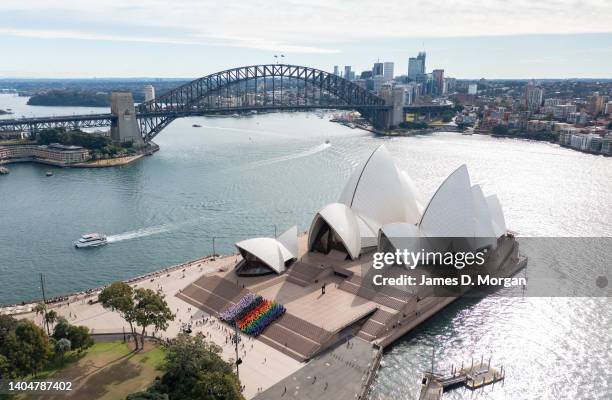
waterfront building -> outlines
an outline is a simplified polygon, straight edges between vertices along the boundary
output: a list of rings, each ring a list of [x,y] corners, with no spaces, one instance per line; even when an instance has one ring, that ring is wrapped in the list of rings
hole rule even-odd
[[[423,209],[420,194],[411,178],[404,172],[398,169],[384,145],[377,148],[368,159],[357,168],[349,178],[337,202],[329,204],[321,209],[315,216],[309,229],[308,244],[309,250],[327,253],[332,250],[347,254],[351,259],[356,259],[364,249],[377,247],[378,231],[383,225],[395,222],[418,223]]]
[[[388,80],[393,80],[394,78],[394,63],[392,62],[384,62],[383,67],[383,76]]]
[[[78,163],[87,161],[91,158],[89,150],[79,146],[68,146],[55,143],[47,145],[26,145],[0,146],[0,160],[38,161],[61,165],[68,164]]]
[[[155,97],[155,90],[154,86],[150,85],[145,85],[143,89],[145,101],[146,102],[153,100]]]
[[[408,67],[408,78],[415,80],[421,75],[425,74],[426,66],[425,68],[426,52],[419,52],[417,57],[413,57],[409,58]]]

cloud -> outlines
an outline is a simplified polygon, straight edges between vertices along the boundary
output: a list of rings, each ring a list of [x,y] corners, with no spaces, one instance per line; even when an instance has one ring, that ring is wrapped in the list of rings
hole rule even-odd
[[[562,34],[608,32],[612,31],[612,2],[605,0],[474,0],[448,0],[440,3],[427,0],[386,0],[380,3],[369,0],[294,0],[272,1],[250,0],[220,2],[216,0],[108,0],[85,1],[79,0],[1,0],[0,5],[0,22],[4,27],[0,34],[47,38],[72,38],[94,40],[132,41],[158,43],[201,44],[249,48],[279,52],[312,53],[335,53],[335,44],[346,42],[358,43],[365,39],[430,37],[484,36],[530,34]],[[49,26],[49,15],[54,16],[54,21],[61,26],[71,27],[77,22],[80,28],[65,30]],[[22,17],[3,21],[1,15],[11,13]],[[117,34],[116,27],[123,27],[135,32]]]

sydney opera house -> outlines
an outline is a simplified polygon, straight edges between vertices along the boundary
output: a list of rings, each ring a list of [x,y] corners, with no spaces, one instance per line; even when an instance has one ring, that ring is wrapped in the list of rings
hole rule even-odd
[[[267,319],[267,326],[258,330],[258,339],[299,360],[307,360],[348,335],[355,336],[384,347],[403,335],[466,292],[463,288],[449,292],[440,292],[430,287],[376,286],[372,282],[374,253],[383,251],[432,249],[450,251],[487,251],[487,260],[479,271],[501,277],[512,276],[526,264],[526,259],[519,254],[517,241],[507,230],[501,204],[495,195],[485,195],[479,185],[471,183],[467,167],[462,165],[450,174],[426,203],[409,174],[397,167],[387,149],[381,145],[351,174],[337,201],[322,207],[313,217],[307,232],[300,234],[295,226],[275,238],[253,238],[236,243],[238,254],[235,268],[219,271],[213,276],[203,277],[183,290],[178,296],[215,316],[252,298],[264,299],[282,311]],[[412,273],[438,274],[433,270],[410,270],[395,264],[385,272],[390,275]],[[458,270],[442,272],[453,274]]]

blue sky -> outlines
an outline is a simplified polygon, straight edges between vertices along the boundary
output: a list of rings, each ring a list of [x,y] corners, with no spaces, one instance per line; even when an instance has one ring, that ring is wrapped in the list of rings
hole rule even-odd
[[[331,70],[334,65],[351,65],[358,71],[369,69],[376,60],[395,62],[396,74],[406,73],[408,58],[423,49],[428,53],[427,69],[444,68],[447,75],[463,78],[612,78],[612,2],[605,0],[474,0],[422,1],[387,0],[383,2],[330,0],[236,1],[221,2],[205,0],[91,0],[1,0],[0,5],[0,47],[3,60],[0,64],[0,77],[194,77],[237,66],[273,62],[273,54],[285,54],[285,62]]]

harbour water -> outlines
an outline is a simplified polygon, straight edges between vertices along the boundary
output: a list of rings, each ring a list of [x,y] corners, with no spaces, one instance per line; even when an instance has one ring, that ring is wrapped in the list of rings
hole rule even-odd
[[[485,193],[496,193],[502,202],[508,227],[524,236],[612,236],[612,159],[575,152],[552,144],[445,133],[403,138],[378,138],[369,133],[332,123],[311,113],[278,113],[239,118],[193,118],[176,120],[155,139],[162,150],[128,167],[105,169],[54,169],[52,178],[44,175],[51,167],[32,164],[10,164],[11,174],[0,177],[0,303],[11,303],[40,297],[38,274],[45,273],[49,296],[85,289],[152,271],[212,253],[214,244],[217,253],[233,252],[233,242],[256,235],[274,235],[294,224],[304,232],[318,208],[337,198],[350,171],[378,145],[385,143],[399,165],[412,176],[426,200],[453,169],[466,162],[473,181],[482,184]],[[518,399],[612,398],[612,336],[612,300],[574,297],[550,299],[489,297],[482,300],[464,300],[456,302],[387,352],[372,391],[372,399],[411,399],[417,396],[421,375],[431,364],[431,346],[435,347],[437,366],[493,355],[495,365],[503,364],[508,375],[504,383],[477,393],[450,392],[445,398]],[[14,116],[66,114],[107,111],[93,108],[33,107],[25,105],[26,98],[0,94],[0,109],[13,108]],[[109,234],[109,245],[87,250],[75,250],[72,242],[88,231]]]

